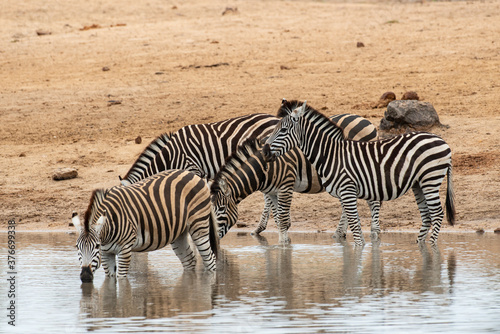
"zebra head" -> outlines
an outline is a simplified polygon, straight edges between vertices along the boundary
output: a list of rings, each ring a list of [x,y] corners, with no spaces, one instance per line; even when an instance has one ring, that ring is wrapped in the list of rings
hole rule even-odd
[[[82,282],[92,282],[93,280],[94,272],[99,268],[101,263],[100,238],[99,234],[106,219],[106,214],[104,213],[98,220],[94,227],[90,226],[90,223],[82,225],[78,215],[75,211],[72,217],[72,221],[79,234],[76,244],[77,251],[81,269],[80,278]]]
[[[232,226],[236,224],[238,217],[238,209],[237,205],[225,180],[221,179],[216,179],[211,187],[211,198],[213,210],[214,211],[218,228],[218,232],[219,238],[222,238],[228,231]]]
[[[280,120],[267,140],[262,150],[263,154],[267,162],[273,161],[295,147],[301,145],[301,128],[300,119],[306,110],[306,101],[300,106],[293,109],[289,109],[288,104],[291,104],[285,100],[283,100],[281,107],[279,111],[279,115],[284,113],[284,117]]]

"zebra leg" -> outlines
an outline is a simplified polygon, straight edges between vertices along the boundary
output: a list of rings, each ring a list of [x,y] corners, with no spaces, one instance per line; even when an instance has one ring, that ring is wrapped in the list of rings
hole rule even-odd
[[[380,229],[379,218],[379,214],[381,205],[379,201],[373,201],[367,200],[367,202],[371,212],[371,234],[370,236],[372,241],[376,241],[379,240]]]
[[[189,270],[194,269],[196,265],[196,255],[192,248],[190,244],[188,235],[189,233],[187,228],[178,238],[171,243],[172,248],[174,252],[181,262],[185,270]]]
[[[346,215],[349,227],[352,231],[356,247],[357,246],[364,246],[365,243],[361,228],[361,226],[357,209],[357,200],[356,191],[354,187],[350,187],[342,192],[341,198],[341,202]]]
[[[277,209],[277,213],[275,216],[276,221],[279,232],[279,242],[282,244],[287,244],[291,241],[288,235],[288,230],[291,224],[290,220],[290,208],[293,195],[293,189],[292,187],[282,190],[278,193],[277,202],[278,200]]]
[[[206,269],[212,271],[216,270],[216,256],[212,250],[210,245],[209,228],[208,223],[206,228],[200,227],[200,224],[190,224],[190,230],[189,232],[193,241],[197,248],[202,258],[202,260]],[[208,217],[206,221],[208,222]]]
[[[435,189],[424,190],[424,193],[430,215],[432,223],[432,232],[430,238],[431,245],[436,245],[441,226],[443,220],[444,214],[439,195],[439,188],[433,188]]]
[[[342,208],[342,212],[340,220],[337,228],[333,236],[333,238],[338,239],[346,239],[347,228],[348,226],[347,217],[343,208],[343,205]]]
[[[267,224],[270,216],[270,210],[272,209],[274,210],[272,199],[269,197],[272,195],[264,194],[264,199],[265,203],[264,207],[258,227],[253,231],[250,233],[253,235],[258,235],[262,232],[267,228]]]
[[[127,276],[130,265],[131,256],[132,250],[132,246],[126,245],[125,247],[121,249],[119,253],[117,254],[118,260],[117,272],[116,277],[119,278],[123,278]]]
[[[419,185],[414,185],[412,188],[421,216],[422,221],[422,225],[417,238],[417,243],[421,243],[425,242],[426,237],[431,225],[431,218],[428,207],[426,199],[422,190]]]
[[[106,276],[110,277],[114,277],[116,274],[116,255],[111,253],[103,252],[102,251],[101,258],[101,262]]]

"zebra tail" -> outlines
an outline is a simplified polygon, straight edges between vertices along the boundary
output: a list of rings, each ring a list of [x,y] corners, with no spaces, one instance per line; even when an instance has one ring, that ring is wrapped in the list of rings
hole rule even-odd
[[[446,209],[447,219],[450,225],[454,226],[456,215],[454,201],[454,194],[452,176],[452,168],[451,163],[450,165],[447,172],[447,187],[446,204]]]
[[[212,205],[210,205],[209,228],[209,234],[210,246],[216,258],[218,257],[219,245],[218,226],[214,210]]]

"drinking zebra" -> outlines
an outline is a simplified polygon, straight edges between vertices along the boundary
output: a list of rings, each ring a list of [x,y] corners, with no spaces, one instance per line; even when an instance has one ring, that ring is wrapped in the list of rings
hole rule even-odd
[[[273,214],[279,230],[279,243],[289,243],[288,232],[290,225],[290,207],[294,191],[304,193],[314,194],[324,191],[316,171],[307,160],[299,149],[295,148],[268,164],[261,152],[261,146],[258,139],[248,139],[226,162],[215,178],[211,186],[212,201],[219,228],[219,237],[223,237],[232,226],[238,221],[238,204],[253,192],[260,191],[266,194],[272,201]],[[377,239],[380,231],[379,222],[379,215],[380,203],[376,202],[368,202],[372,212],[372,238]],[[346,215],[343,213],[335,235],[345,237],[347,226]],[[254,232],[258,234],[267,228],[265,224],[260,224]]]
[[[102,263],[106,276],[126,277],[128,271],[132,252],[154,251],[170,244],[185,269],[193,269],[196,263],[196,255],[190,245],[188,238],[189,233],[202,258],[205,266],[208,270],[215,270],[218,247],[217,227],[211,205],[209,189],[205,181],[191,172],[179,170],[168,170],[129,186],[118,186],[107,189],[99,189],[94,191],[84,218],[85,223],[81,224],[78,214],[74,213],[72,220],[79,234],[76,245],[82,270],[80,275],[82,282],[92,281],[94,273]],[[117,265],[115,255],[119,258]]]
[[[218,122],[185,126],[171,135],[163,135],[153,141],[138,158],[121,181],[123,185],[129,185],[161,171],[171,169],[185,169],[210,180],[214,179],[217,173],[224,164],[227,158],[247,139],[251,137],[262,138],[270,133],[278,122],[280,118],[264,114],[252,114]],[[348,138],[360,140],[371,140],[377,137],[376,127],[368,120],[356,115],[343,114],[332,116],[332,120],[337,120]],[[273,199],[264,194],[265,204],[259,225],[263,230],[267,224],[273,203]],[[312,187],[307,175],[301,176],[298,180],[305,179],[303,188]],[[310,173],[309,169],[305,168],[301,171]],[[298,101],[290,101],[292,105]],[[163,140],[164,136],[170,138]],[[153,158],[154,151],[156,154]]]
[[[310,162],[317,170],[327,191],[340,200],[357,245],[364,244],[357,209],[357,198],[375,201],[387,201],[400,197],[411,188],[414,193],[423,223],[416,242],[424,242],[432,223],[431,243],[437,242],[443,216],[443,211],[439,196],[440,185],[447,175],[446,209],[448,222],[453,226],[455,218],[452,177],[451,149],[440,137],[429,133],[410,133],[397,136],[389,139],[372,142],[360,142],[343,139],[342,130],[325,116],[304,103],[301,107],[291,109],[290,104],[285,101],[278,110],[278,116],[282,118],[267,141],[263,151],[268,160],[272,160],[295,147],[299,147]]]

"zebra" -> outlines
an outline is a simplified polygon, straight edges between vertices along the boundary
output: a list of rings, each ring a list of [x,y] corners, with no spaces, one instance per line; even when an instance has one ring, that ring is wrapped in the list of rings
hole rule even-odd
[[[129,186],[117,186],[107,189],[94,190],[82,225],[77,213],[73,213],[72,221],[79,234],[76,245],[81,268],[80,279],[84,282],[91,282],[95,272],[102,263],[106,276],[127,277],[132,252],[140,252],[157,250],[170,244],[185,269],[193,269],[196,264],[196,255],[190,245],[188,235],[190,235],[200,254],[208,271],[216,270],[216,258],[218,247],[217,226],[210,200],[210,191],[205,181],[191,172],[180,170],[169,170],[155,175]]]
[[[121,180],[122,185],[129,185],[167,169],[183,169],[191,171],[201,177],[212,180],[226,160],[247,138],[267,136],[280,119],[274,116],[260,113],[242,116],[212,123],[187,125],[169,136],[169,140],[165,142],[160,149],[158,138],[149,145]],[[155,156],[150,159],[146,152],[156,152]],[[144,158],[145,153],[148,158]]]
[[[290,104],[285,101],[278,110],[278,116],[282,118],[263,147],[263,153],[268,160],[272,160],[295,147],[299,147],[317,171],[327,192],[340,199],[343,209],[346,213],[349,226],[352,231],[356,245],[363,245],[364,241],[357,211],[357,198],[375,201],[387,201],[400,197],[412,188],[421,215],[422,223],[417,239],[417,243],[424,243],[432,223],[431,243],[436,245],[444,214],[439,195],[439,188],[447,175],[446,209],[448,222],[453,225],[455,221],[455,213],[452,174],[451,149],[445,141],[436,135],[422,132],[413,132],[374,142],[362,142],[343,139],[342,130],[322,114],[305,103],[300,107],[291,110]]]
[[[277,117],[264,114],[251,114],[213,123],[189,125],[168,136],[168,140],[162,139],[168,135],[163,134],[148,146],[128,171],[124,178],[120,178],[123,185],[129,185],[163,170],[172,169],[183,169],[191,171],[200,176],[211,180],[215,179],[216,174],[224,164],[227,158],[236,151],[237,147],[250,137],[263,138],[268,135],[279,121]],[[365,119],[355,115],[344,114],[331,117],[338,121],[345,130],[348,137],[363,140],[371,140],[377,137],[377,132],[372,123]],[[258,226],[266,227],[272,205],[273,200],[264,194],[265,206]]]
[[[215,178],[211,186],[211,193],[213,206],[219,228],[219,237],[222,238],[238,219],[238,204],[253,192],[260,191],[266,194],[273,202],[271,206],[279,231],[279,243],[286,243],[290,242],[287,232],[290,226],[290,207],[294,191],[304,193],[314,194],[325,191],[317,173],[298,148],[294,148],[273,162],[268,164],[261,152],[262,147],[259,140],[251,137],[228,159]],[[372,238],[377,239],[380,231],[379,222],[379,202],[368,202],[372,213]],[[334,236],[345,237],[347,224],[344,212]],[[266,224],[260,224],[252,234],[259,234],[266,228]]]

